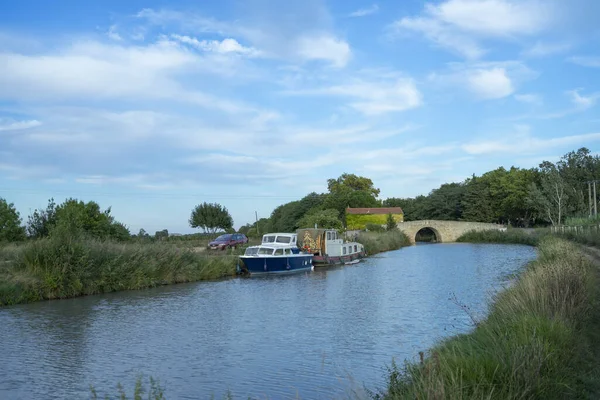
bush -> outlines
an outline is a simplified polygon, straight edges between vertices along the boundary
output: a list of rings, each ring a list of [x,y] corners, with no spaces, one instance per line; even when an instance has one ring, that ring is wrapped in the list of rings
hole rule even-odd
[[[372,223],[368,223],[365,225],[365,229],[368,231],[375,232],[383,232],[385,231],[385,227],[383,225]]]
[[[357,237],[356,241],[363,245],[367,254],[370,255],[386,251],[394,250],[410,245],[410,240],[404,233],[398,230],[391,230],[393,231],[375,232],[361,232]]]

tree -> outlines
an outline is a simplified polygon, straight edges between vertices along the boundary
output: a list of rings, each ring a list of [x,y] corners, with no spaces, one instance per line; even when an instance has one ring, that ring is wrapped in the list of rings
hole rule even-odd
[[[155,233],[155,238],[159,240],[164,240],[168,238],[169,234],[167,229],[163,229],[165,230],[157,231]]]
[[[313,228],[316,224],[319,228],[332,229],[342,230],[342,223],[339,217],[338,211],[334,209],[320,210],[315,209],[315,210],[308,213],[299,221],[299,228]]]
[[[48,200],[48,204],[45,210],[34,210],[33,214],[28,216],[27,229],[28,235],[33,238],[40,238],[49,236],[50,231],[56,222],[56,205],[53,198]]]
[[[336,192],[341,188],[345,187],[350,189],[354,191],[363,191],[368,193],[375,198],[377,198],[380,192],[380,189],[374,187],[374,185],[371,179],[365,177],[361,177],[354,174],[343,173],[341,176],[336,179],[328,179],[328,189],[330,193]]]
[[[540,165],[541,177],[539,185],[534,182],[529,185],[529,195],[527,199],[529,205],[535,209],[541,214],[548,218],[552,225],[561,225],[565,206],[568,198],[566,191],[566,184],[558,168],[551,162],[545,161]]]
[[[204,202],[204,203],[197,205],[192,211],[189,221],[190,226],[194,228],[202,228],[204,232],[207,232],[213,234],[219,230],[227,230],[232,228],[233,224],[232,218],[227,209],[219,204],[215,203],[208,203]]]
[[[6,241],[11,242],[24,240],[26,236],[25,233],[25,228],[21,224],[22,221],[19,213],[15,208],[13,203],[9,203],[4,199],[0,197],[0,242]]]
[[[111,215],[111,208],[102,211],[98,203],[92,201],[86,202],[72,198],[70,198],[55,208],[55,222],[50,231],[51,236],[58,233],[78,236],[79,235],[84,235],[100,239],[104,239],[113,238],[113,235],[122,236],[124,225],[120,227],[114,227],[116,223]]]
[[[391,213],[390,212],[387,216],[386,225],[386,229],[389,231],[396,229],[397,229],[397,224]]]

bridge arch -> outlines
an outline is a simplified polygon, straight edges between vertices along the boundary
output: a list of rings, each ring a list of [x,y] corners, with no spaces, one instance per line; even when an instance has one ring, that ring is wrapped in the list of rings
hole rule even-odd
[[[427,226],[418,230],[415,234],[415,236],[412,241],[414,242],[419,241],[419,236],[426,236],[429,232],[433,235],[433,239],[432,242],[442,242],[443,240],[440,231],[432,227]],[[428,241],[426,240],[420,240],[423,241]]]
[[[408,237],[411,243],[415,243],[417,233],[423,229],[429,228],[434,232],[438,243],[450,242],[454,242],[465,233],[469,231],[498,230],[505,231],[506,227],[502,225],[488,223],[453,221],[431,220],[418,220],[398,223],[398,229],[404,232]]]

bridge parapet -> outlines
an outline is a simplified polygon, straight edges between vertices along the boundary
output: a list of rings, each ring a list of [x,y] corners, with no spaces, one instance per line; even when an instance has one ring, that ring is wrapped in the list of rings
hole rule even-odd
[[[505,231],[506,227],[502,225],[489,223],[456,221],[432,220],[421,220],[417,221],[411,221],[398,223],[398,229],[404,232],[409,238],[411,243],[415,243],[417,233],[422,229],[427,228],[431,229],[435,233],[437,242],[455,242],[460,236],[469,231],[500,230]]]

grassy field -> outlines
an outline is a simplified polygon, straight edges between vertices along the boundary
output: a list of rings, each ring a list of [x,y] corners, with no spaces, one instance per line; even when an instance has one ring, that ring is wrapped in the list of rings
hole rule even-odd
[[[237,254],[241,253],[243,249],[219,251],[196,251],[192,248],[182,248],[166,243],[128,243],[124,244],[76,238],[63,237],[37,240],[18,245],[10,245],[0,248],[0,306],[41,300],[58,299],[123,290],[133,290],[169,284],[221,278],[236,275]]]
[[[454,337],[437,344],[419,363],[407,363],[400,367],[392,365],[387,380],[387,387],[378,393],[373,394],[374,399],[542,399],[594,398],[600,393],[599,368],[600,308],[598,288],[598,266],[591,264],[576,244],[557,237],[545,237],[538,242],[539,258],[528,265],[513,286],[498,295],[491,308],[489,316],[478,324],[471,333]]]

